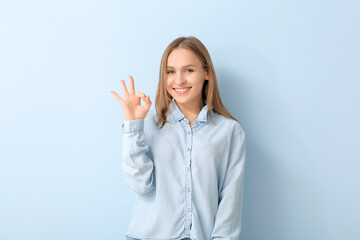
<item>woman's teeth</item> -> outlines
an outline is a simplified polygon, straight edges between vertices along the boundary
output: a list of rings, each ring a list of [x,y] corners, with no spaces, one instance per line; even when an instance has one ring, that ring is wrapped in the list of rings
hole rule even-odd
[[[177,89],[174,90],[177,92],[184,92],[190,89],[190,86],[189,88]]]

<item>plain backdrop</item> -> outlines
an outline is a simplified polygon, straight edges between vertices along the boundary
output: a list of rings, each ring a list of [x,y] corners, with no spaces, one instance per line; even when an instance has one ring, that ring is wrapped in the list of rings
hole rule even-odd
[[[136,90],[150,95],[154,105],[161,56],[167,45],[176,38],[182,36],[194,36],[200,39],[209,50],[214,64],[224,105],[239,121],[247,134],[247,152],[243,219],[241,239],[248,240],[360,240],[360,179],[359,128],[360,32],[360,1],[336,0],[289,1],[284,0],[204,1],[159,1],[96,1],[88,0],[56,1],[0,1],[0,240],[81,240],[124,239],[134,200],[136,195],[126,184],[121,166],[122,108],[110,92],[114,90],[122,96],[120,80],[129,83],[128,74],[134,77]]]

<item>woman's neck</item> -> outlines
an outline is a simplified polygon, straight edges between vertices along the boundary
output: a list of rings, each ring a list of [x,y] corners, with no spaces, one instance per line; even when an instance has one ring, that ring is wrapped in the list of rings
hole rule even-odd
[[[184,105],[176,103],[181,111],[184,115],[189,121],[190,126],[192,126],[192,124],[197,118],[201,110],[204,106],[202,102],[202,101],[198,103],[200,104],[194,105],[196,104],[190,104]]]

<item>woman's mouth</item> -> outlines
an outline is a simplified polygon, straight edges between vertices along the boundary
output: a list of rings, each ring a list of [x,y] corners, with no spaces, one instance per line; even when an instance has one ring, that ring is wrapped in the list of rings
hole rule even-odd
[[[188,92],[190,92],[188,91],[192,88],[190,87],[186,87],[188,88],[174,88],[175,92],[180,95],[184,94]]]

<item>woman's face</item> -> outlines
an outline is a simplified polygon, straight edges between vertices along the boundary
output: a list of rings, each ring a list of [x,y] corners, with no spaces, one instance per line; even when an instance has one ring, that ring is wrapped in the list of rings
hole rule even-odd
[[[166,88],[168,92],[175,100],[178,105],[186,106],[191,108],[195,106],[202,106],[202,90],[205,79],[209,78],[207,73],[203,68],[200,59],[190,50],[183,48],[175,48],[170,54],[167,61],[166,80]]]

